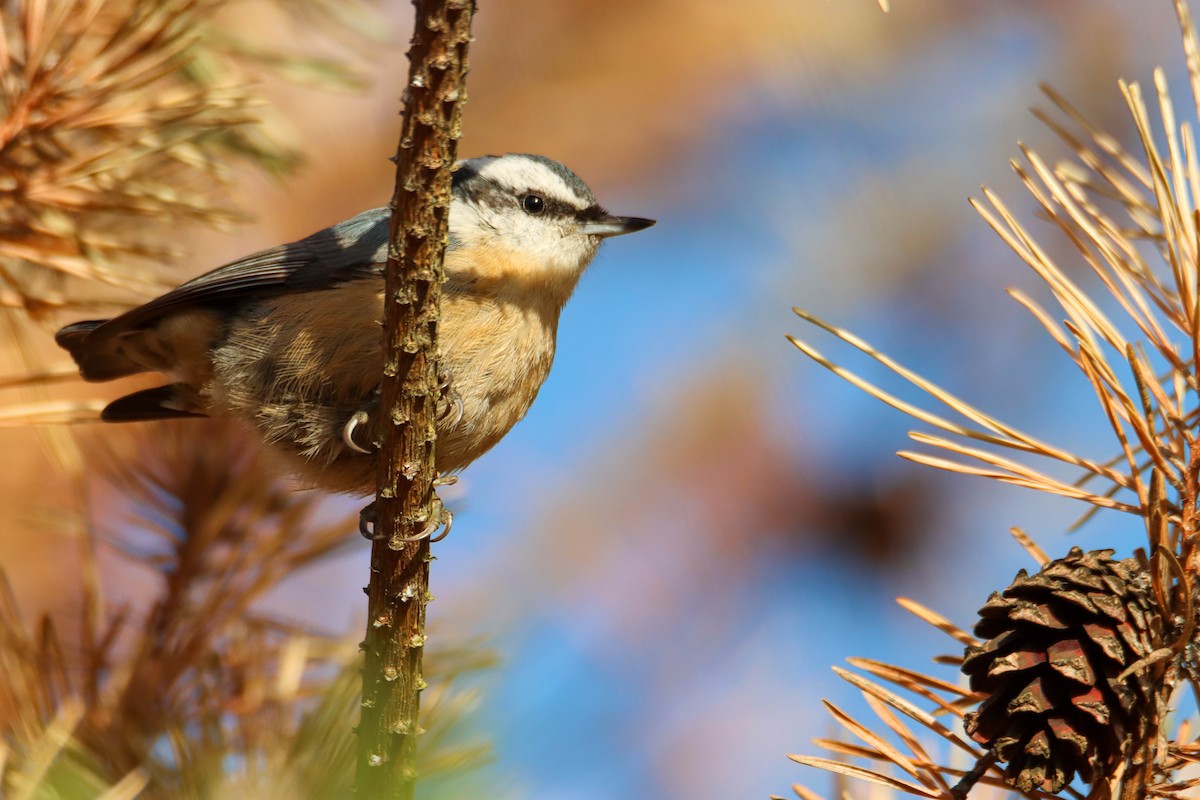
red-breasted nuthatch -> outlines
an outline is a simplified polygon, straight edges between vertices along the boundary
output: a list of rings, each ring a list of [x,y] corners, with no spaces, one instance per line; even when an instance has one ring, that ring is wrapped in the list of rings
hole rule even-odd
[[[251,424],[308,482],[335,491],[366,495],[375,492],[375,463],[355,430],[373,406],[381,375],[382,269],[387,257],[389,210],[382,208],[366,212],[299,241],[256,253],[200,276],[143,305],[111,319],[80,322],[61,328],[55,340],[72,355],[86,381],[105,381],[147,371],[165,373],[174,383],[117,398],[101,414],[106,421],[132,421],[197,416],[230,416]],[[655,224],[649,219],[612,216],[601,207],[583,181],[563,165],[541,156],[509,154],[461,161],[454,170],[439,333],[444,402],[439,411],[436,469],[444,475],[461,469],[495,445],[527,412],[552,365],[559,314],[604,238],[638,231]]]

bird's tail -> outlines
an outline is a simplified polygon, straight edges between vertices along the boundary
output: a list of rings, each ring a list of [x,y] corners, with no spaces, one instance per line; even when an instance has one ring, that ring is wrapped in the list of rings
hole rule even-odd
[[[170,384],[132,393],[110,403],[101,413],[101,419],[107,422],[125,422],[196,417],[207,416],[198,409],[195,392],[184,384]]]
[[[144,369],[124,355],[111,336],[93,336],[108,320],[91,320],[78,322],[61,328],[55,335],[55,342],[68,352],[79,367],[82,377],[89,381],[106,381],[144,371]]]

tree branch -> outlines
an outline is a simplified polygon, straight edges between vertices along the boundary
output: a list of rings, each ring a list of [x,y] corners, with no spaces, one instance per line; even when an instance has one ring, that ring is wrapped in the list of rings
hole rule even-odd
[[[383,318],[384,368],[375,426],[381,431],[375,537],[372,548],[363,679],[362,715],[358,733],[357,796],[361,798],[412,798],[416,775],[415,762],[422,660],[430,553],[428,537],[406,542],[441,521],[442,509],[434,491],[435,421],[439,390],[437,374],[437,330],[453,166],[465,99],[464,80],[474,3],[469,0],[413,0],[416,11],[403,123],[396,157],[397,175],[393,199]]]

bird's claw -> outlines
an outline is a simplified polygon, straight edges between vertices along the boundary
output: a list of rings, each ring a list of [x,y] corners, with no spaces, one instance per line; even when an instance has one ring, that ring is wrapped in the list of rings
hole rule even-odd
[[[374,527],[377,520],[377,511],[376,502],[373,501],[359,511],[359,531],[361,535],[369,540],[374,540],[375,536]]]
[[[445,387],[439,403],[440,407],[437,416],[438,422],[454,427],[461,421],[464,415],[464,404],[460,395],[450,387]]]
[[[440,397],[436,416],[439,423],[446,424],[452,427],[460,423],[464,415],[464,405],[461,395],[452,387],[450,377],[447,372],[439,370],[438,379]]]
[[[365,449],[356,442],[353,437],[356,430],[361,426],[367,425],[370,420],[368,412],[364,410],[360,410],[353,415],[347,422],[343,428],[342,433],[342,438],[343,442],[348,449],[363,454],[371,454],[371,450]]]
[[[407,543],[417,542],[423,539],[428,539],[430,543],[441,541],[449,535],[453,521],[453,513],[443,505],[439,498],[434,494],[433,511],[423,529],[418,533],[412,536],[399,539],[400,542]]]
[[[413,536],[397,538],[397,543],[413,543],[427,538],[431,543],[440,541],[447,537],[451,531],[453,520],[453,513],[447,508],[435,494],[433,501],[433,511],[422,530]],[[359,532],[363,537],[373,541],[377,538],[376,530],[377,516],[376,501],[372,502],[359,511]]]

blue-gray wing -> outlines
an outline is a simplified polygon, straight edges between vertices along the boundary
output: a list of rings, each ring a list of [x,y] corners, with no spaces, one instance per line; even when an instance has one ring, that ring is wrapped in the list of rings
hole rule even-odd
[[[387,256],[389,209],[378,207],[300,240],[256,253],[198,276],[163,295],[104,323],[101,328],[110,331],[137,328],[171,311],[198,306],[219,306],[245,299],[328,289],[349,281],[378,274]]]

